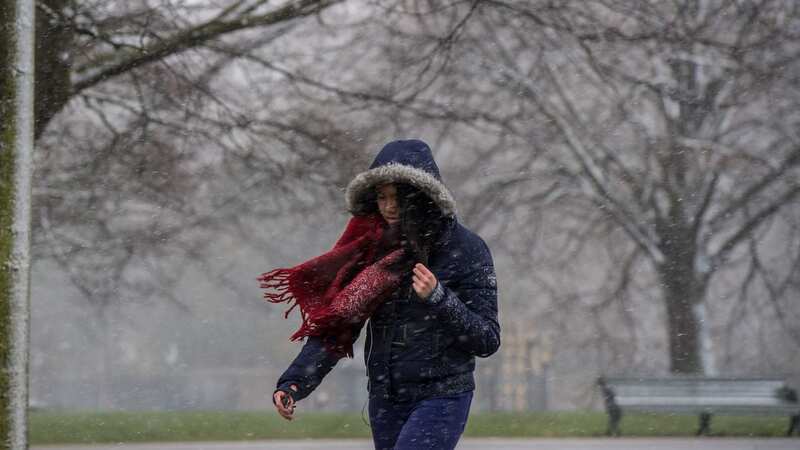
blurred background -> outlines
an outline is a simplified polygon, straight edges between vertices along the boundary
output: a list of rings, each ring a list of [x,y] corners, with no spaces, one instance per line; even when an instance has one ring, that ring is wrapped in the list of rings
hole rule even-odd
[[[479,361],[474,411],[599,409],[603,402],[594,385],[597,376],[688,374],[785,377],[794,388],[800,386],[800,8],[795,1],[699,0],[664,1],[576,0],[42,0],[37,2],[36,154],[30,372],[30,405],[47,409],[150,410],[269,409],[276,379],[302,347],[287,338],[301,323],[297,311],[284,320],[284,306],[263,303],[256,277],[267,270],[295,265],[330,248],[348,219],[342,190],[388,140],[419,137],[431,145],[445,181],[457,199],[459,220],[487,240],[496,261],[503,346],[497,354]],[[308,410],[361,410],[367,395],[361,338],[354,359],[344,359],[305,403]]]

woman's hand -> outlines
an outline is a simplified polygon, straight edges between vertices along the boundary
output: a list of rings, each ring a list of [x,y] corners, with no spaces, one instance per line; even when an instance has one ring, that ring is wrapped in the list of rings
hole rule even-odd
[[[416,263],[413,269],[413,280],[412,287],[419,298],[423,300],[427,300],[435,288],[438,282],[434,274],[424,265],[420,263]]]
[[[295,403],[292,396],[283,391],[276,391],[273,395],[273,402],[279,415],[285,419],[290,421],[293,420],[293,415],[295,408]],[[295,384],[290,385],[290,389],[297,393],[298,389]]]

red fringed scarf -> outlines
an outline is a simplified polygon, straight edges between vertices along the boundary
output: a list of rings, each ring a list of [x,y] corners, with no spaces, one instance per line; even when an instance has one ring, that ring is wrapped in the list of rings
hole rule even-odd
[[[339,355],[353,356],[353,327],[363,323],[389,294],[400,285],[402,274],[411,271],[411,265],[399,243],[396,229],[388,228],[381,217],[377,214],[350,219],[341,237],[330,251],[291,268],[279,268],[258,276],[261,288],[267,289],[263,298],[272,303],[295,302],[285,313],[285,319],[295,307],[300,306],[302,326],[289,338],[293,341],[309,336],[324,337],[325,349]]]

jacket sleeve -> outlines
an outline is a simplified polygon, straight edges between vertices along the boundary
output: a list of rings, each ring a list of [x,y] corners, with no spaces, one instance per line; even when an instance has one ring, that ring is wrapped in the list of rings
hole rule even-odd
[[[324,343],[321,337],[310,336],[306,340],[299,354],[279,378],[277,384],[276,389],[288,390],[290,385],[295,384],[298,388],[298,392],[291,394],[296,401],[305,398],[315,390],[321,383],[323,379],[334,367],[341,358],[331,353],[324,348]],[[363,325],[356,327],[353,333],[354,341],[357,339]]]
[[[428,300],[436,310],[446,330],[456,338],[455,345],[464,351],[479,357],[488,357],[497,351],[500,345],[500,328],[498,320],[496,276],[491,255],[486,244],[482,243],[482,257],[478,258],[479,263],[474,264],[460,280],[456,288],[457,292],[438,283]]]

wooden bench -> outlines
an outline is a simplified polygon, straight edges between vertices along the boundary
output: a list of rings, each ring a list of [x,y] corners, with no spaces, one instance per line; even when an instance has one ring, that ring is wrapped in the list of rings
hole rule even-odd
[[[600,377],[597,382],[602,393],[609,418],[607,434],[620,436],[619,425],[624,412],[653,412],[679,414],[697,414],[701,422],[696,435],[709,434],[712,415],[789,415],[790,421],[787,436],[800,431],[800,405],[796,391],[788,387],[784,380],[772,378],[734,378],[688,377],[676,376],[660,378],[625,377],[613,378]]]

